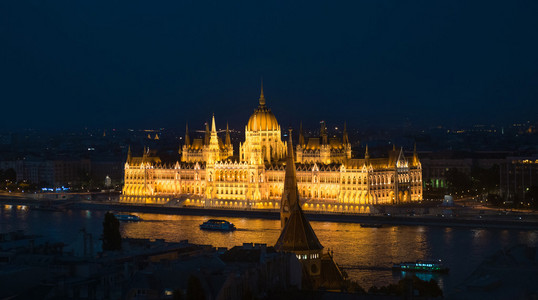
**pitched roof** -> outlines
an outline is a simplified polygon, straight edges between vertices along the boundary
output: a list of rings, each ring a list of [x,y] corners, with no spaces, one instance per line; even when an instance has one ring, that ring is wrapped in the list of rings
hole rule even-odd
[[[197,138],[195,140],[194,138],[192,145],[191,144],[190,149],[195,150],[201,150],[203,147],[203,139]]]
[[[333,138],[335,137],[331,138],[330,137],[329,144],[331,147],[331,149],[342,149],[343,147],[343,145],[339,139],[340,138]]]
[[[150,156],[148,157],[132,157],[130,161],[128,162],[130,166],[138,166],[144,163],[148,163],[155,164],[161,163],[161,159],[159,157],[155,156]]]
[[[225,262],[260,262],[262,254],[262,250],[260,247],[256,248],[246,248],[243,246],[235,246],[224,253],[220,257],[221,260]],[[266,254],[276,253],[274,247],[266,247]]]
[[[307,150],[318,150],[320,147],[320,139],[318,138],[309,138],[308,143],[306,147]]]
[[[295,207],[291,212],[290,216],[274,248],[279,251],[286,251],[288,252],[314,250],[322,250],[323,248],[309,222],[306,218],[298,203],[296,203]]]

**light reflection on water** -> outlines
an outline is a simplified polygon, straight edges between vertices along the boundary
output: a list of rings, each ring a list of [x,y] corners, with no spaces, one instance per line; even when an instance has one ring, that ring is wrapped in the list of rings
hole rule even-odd
[[[451,269],[449,274],[437,275],[422,274],[423,279],[435,278],[446,291],[467,277],[484,258],[503,248],[522,243],[536,246],[538,242],[538,231],[450,228],[418,226],[385,226],[381,228],[361,228],[359,224],[346,223],[310,222],[324,248],[332,250],[336,262],[344,267],[351,279],[356,280],[365,288],[375,285],[379,286],[398,281],[403,274],[391,270],[392,263],[422,259],[441,259]],[[164,239],[170,241],[178,241],[186,239],[193,243],[210,244],[216,247],[231,247],[247,242],[274,245],[280,233],[280,220],[236,218],[224,218],[237,226],[238,230],[228,233],[199,230],[200,224],[214,217],[147,214],[140,213],[143,222],[122,223],[121,228],[122,236],[138,238]],[[78,236],[79,232],[83,228],[97,236],[101,236],[104,211],[71,210],[66,212],[47,212],[18,209],[14,206],[0,206],[0,232],[22,229],[28,232],[53,237],[68,244]]]

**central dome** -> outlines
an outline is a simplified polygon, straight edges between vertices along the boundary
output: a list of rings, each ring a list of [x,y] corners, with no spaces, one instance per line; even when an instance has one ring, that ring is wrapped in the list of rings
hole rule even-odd
[[[265,107],[265,100],[263,92],[263,85],[262,85],[260,98],[259,99],[259,106],[251,116],[248,121],[247,130],[252,131],[267,131],[278,130],[279,126],[276,118],[269,108]]]
[[[247,129],[251,131],[256,131],[260,130],[262,131],[277,130],[279,125],[274,115],[269,108],[260,105],[251,116],[248,122]]]

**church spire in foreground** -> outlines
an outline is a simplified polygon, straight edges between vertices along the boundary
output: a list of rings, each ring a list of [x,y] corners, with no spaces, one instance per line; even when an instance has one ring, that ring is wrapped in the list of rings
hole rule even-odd
[[[281,204],[281,222],[283,226],[281,234],[275,246],[278,251],[296,252],[296,254],[303,253],[316,254],[320,255],[323,248],[309,222],[306,218],[302,210],[300,205],[296,174],[293,151],[292,140],[292,134],[290,128],[288,146],[288,154],[286,163],[286,167],[284,183],[284,187]],[[318,271],[312,273],[319,273],[319,268]]]
[[[295,253],[302,265],[309,275],[316,277],[320,276],[321,270],[321,258],[323,248],[309,222],[306,218],[302,210],[300,205],[293,151],[291,128],[289,132],[288,151],[284,183],[284,188],[281,203],[281,223],[283,227],[279,238],[275,245],[276,251],[290,252]]]
[[[289,218],[291,211],[295,205],[295,203],[299,201],[298,196],[298,190],[296,176],[296,171],[294,159],[292,140],[292,130],[290,127],[289,132],[289,137],[286,164],[284,184],[284,189],[282,194],[281,205],[281,228],[284,229],[286,223]]]

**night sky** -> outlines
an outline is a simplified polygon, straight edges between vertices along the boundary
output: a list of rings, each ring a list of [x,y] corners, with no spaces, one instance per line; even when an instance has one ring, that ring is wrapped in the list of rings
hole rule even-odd
[[[337,1],[95,1],[71,0],[40,1],[0,0],[0,97],[2,104],[1,128],[81,128],[85,126],[101,128],[135,128],[184,127],[185,121],[195,130],[214,113],[221,128],[227,122],[242,130],[257,103],[262,76],[267,101],[282,126],[296,125],[300,120],[314,128],[321,119],[337,124],[347,121],[350,127],[383,125],[400,126],[406,122],[418,125],[491,123],[536,120],[538,109],[538,0],[511,1],[435,1],[367,0],[341,2]]]

